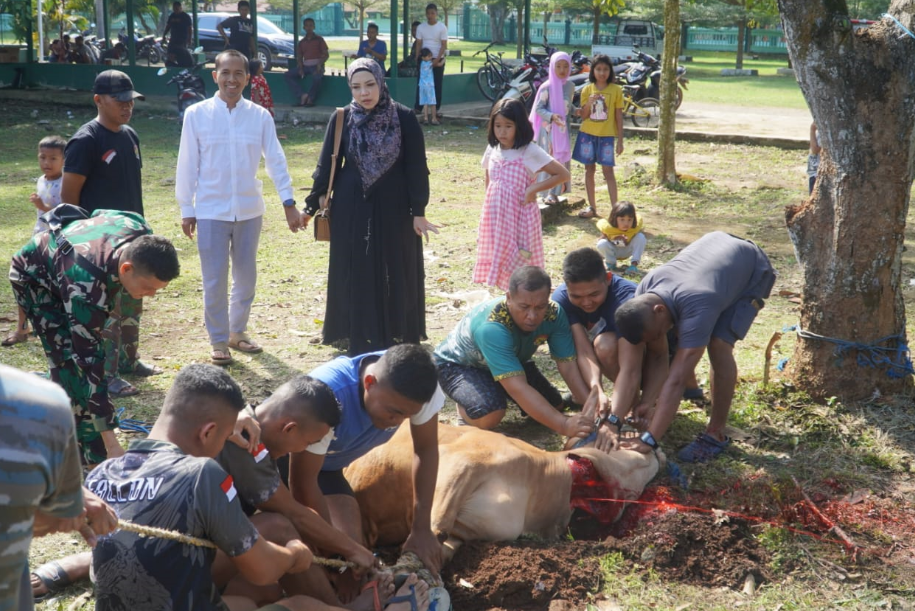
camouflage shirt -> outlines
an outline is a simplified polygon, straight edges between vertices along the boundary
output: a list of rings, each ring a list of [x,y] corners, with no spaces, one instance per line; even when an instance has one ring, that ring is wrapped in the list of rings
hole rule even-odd
[[[74,422],[67,397],[59,386],[30,374],[0,365],[0,480],[0,554],[0,611],[32,609],[32,598],[28,575],[28,556],[36,509],[56,518],[67,518],[79,515],[83,508],[80,462],[74,430]]]
[[[60,310],[66,314],[73,355],[79,369],[83,371],[92,390],[88,394],[87,405],[80,405],[93,415],[98,430],[106,430],[113,417],[113,406],[110,401],[104,371],[105,354],[101,332],[115,304],[114,298],[122,288],[118,278],[119,248],[141,235],[151,234],[152,230],[138,213],[108,210],[96,210],[89,219],[74,221],[61,230],[74,248],[68,252],[61,251],[51,231],[37,234],[13,257],[9,277],[11,282],[29,285],[45,299],[59,305]],[[104,281],[99,278],[85,264],[86,260],[104,273]],[[77,251],[84,260],[76,256]]]

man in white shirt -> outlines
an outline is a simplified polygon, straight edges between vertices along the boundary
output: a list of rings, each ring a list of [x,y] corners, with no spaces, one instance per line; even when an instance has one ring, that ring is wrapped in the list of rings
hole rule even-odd
[[[183,232],[192,240],[196,229],[204,287],[205,322],[212,348],[211,359],[214,364],[225,365],[232,361],[229,347],[248,353],[261,352],[262,348],[246,334],[247,325],[256,285],[256,257],[265,205],[256,173],[262,156],[266,159],[266,169],[282,201],[289,229],[295,233],[301,226],[301,215],[296,209],[284,153],[276,135],[273,119],[267,110],[243,98],[242,93],[249,80],[247,59],[237,51],[228,49],[217,56],[213,76],[219,90],[212,98],[188,108],[185,114],[176,174],[176,195],[181,211]],[[232,290],[230,299],[228,291],[229,258],[232,263]]]
[[[436,99],[436,108],[440,110],[442,102],[443,78],[445,67],[445,58],[447,51],[448,30],[446,26],[438,21],[437,7],[433,2],[426,6],[427,22],[417,26],[415,38],[416,38],[415,49],[417,66],[420,65],[420,56],[422,48],[427,48],[432,52],[433,60],[433,77]],[[417,95],[415,107],[418,107],[418,81],[417,84]]]

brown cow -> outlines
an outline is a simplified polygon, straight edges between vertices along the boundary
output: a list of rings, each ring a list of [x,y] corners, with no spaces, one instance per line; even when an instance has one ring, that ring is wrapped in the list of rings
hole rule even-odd
[[[477,540],[496,541],[513,540],[526,533],[554,539],[564,534],[572,514],[571,502],[574,489],[579,503],[600,493],[603,498],[635,500],[659,470],[664,455],[621,450],[606,454],[591,447],[559,452],[549,452],[501,434],[474,428],[439,425],[440,461],[432,515],[432,532],[448,534],[444,552],[447,562],[463,541]],[[376,448],[347,468],[345,475],[354,490],[362,512],[364,532],[369,544],[389,545],[402,543],[409,534],[413,511],[412,467],[414,457],[408,427],[402,427],[389,442]],[[603,481],[599,490],[575,478],[588,470]],[[611,521],[619,517],[626,503],[605,503],[603,507],[612,507]]]

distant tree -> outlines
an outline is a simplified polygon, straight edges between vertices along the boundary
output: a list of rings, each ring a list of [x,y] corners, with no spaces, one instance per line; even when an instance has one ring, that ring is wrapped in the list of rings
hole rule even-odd
[[[385,0],[349,0],[349,3],[356,9],[356,13],[355,17],[358,18],[358,25],[360,40],[361,43],[365,28],[365,15],[368,9],[379,4]]]
[[[847,0],[849,15],[852,19],[866,19],[875,20],[880,19],[883,14],[887,12],[891,0]]]
[[[573,9],[585,10],[590,13],[593,21],[593,25],[592,44],[599,44],[600,21],[603,16],[613,17],[619,13],[626,5],[624,0],[565,0],[563,5]]]
[[[449,24],[449,15],[454,14],[462,7],[464,0],[435,0],[435,3],[446,26]]]
[[[488,1],[484,4],[490,20],[491,34],[491,42],[498,44],[505,44],[504,29],[504,24],[509,12],[508,3],[504,0],[498,0],[496,1]]]
[[[319,10],[328,4],[328,0],[299,0],[299,13],[303,16],[308,13],[313,13]],[[270,12],[275,13],[293,13],[293,0],[271,0],[269,4]]]

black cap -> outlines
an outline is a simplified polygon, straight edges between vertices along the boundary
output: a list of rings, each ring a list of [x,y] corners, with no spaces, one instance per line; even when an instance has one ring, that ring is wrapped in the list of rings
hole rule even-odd
[[[121,102],[130,101],[134,99],[145,100],[145,96],[135,91],[132,81],[128,75],[123,72],[116,70],[107,70],[98,74],[95,80],[93,88],[93,93],[101,95],[111,95]]]

